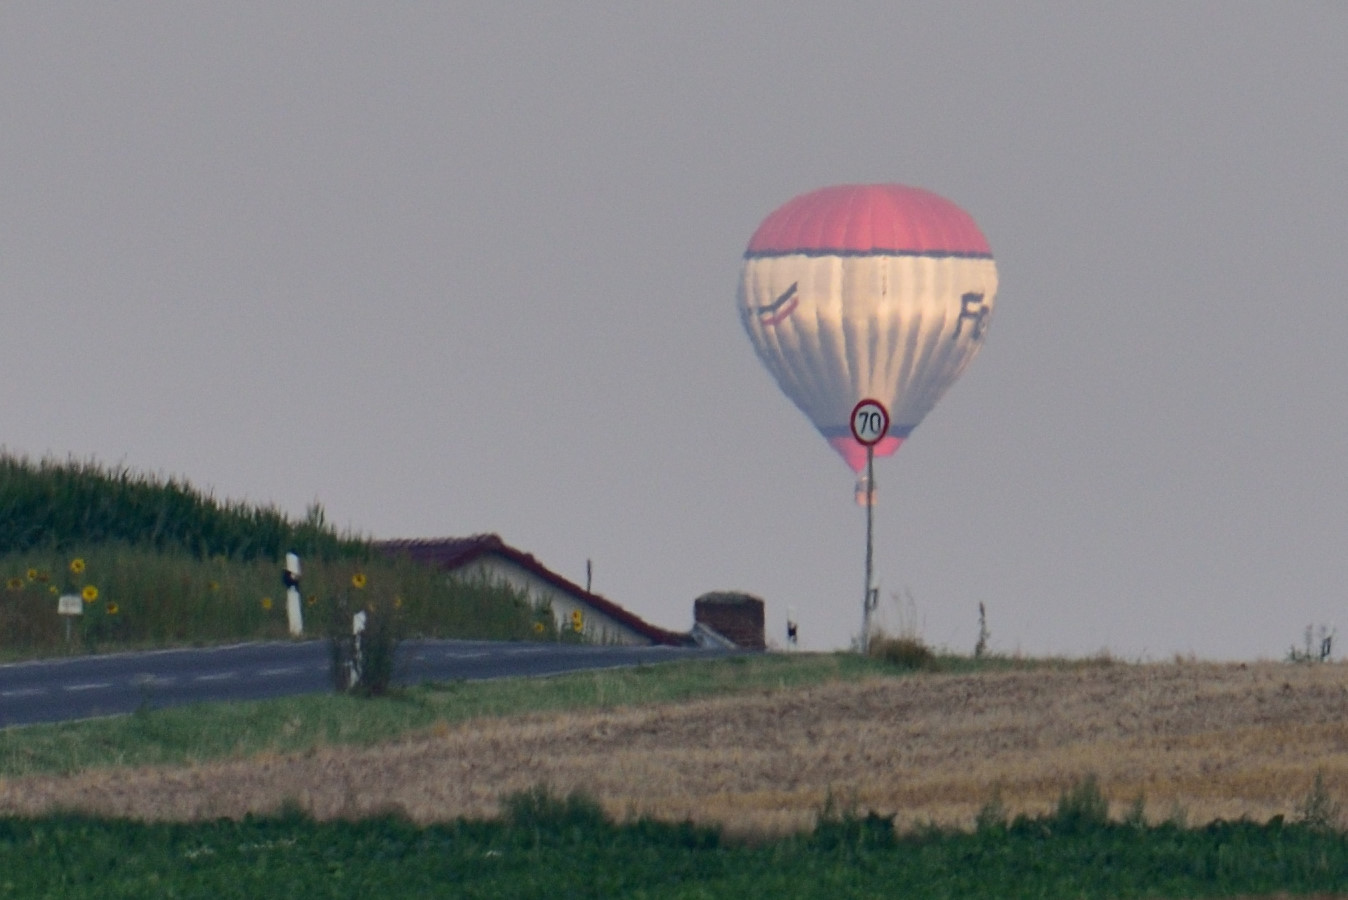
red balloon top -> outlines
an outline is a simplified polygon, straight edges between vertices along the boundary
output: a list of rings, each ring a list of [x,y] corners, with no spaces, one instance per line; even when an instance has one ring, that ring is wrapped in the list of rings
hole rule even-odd
[[[969,214],[945,198],[924,189],[890,184],[886,185],[844,185],[822,188],[792,199],[769,215],[755,232],[746,250],[745,257],[774,256],[794,254],[819,255],[924,255],[992,258],[988,242]]]

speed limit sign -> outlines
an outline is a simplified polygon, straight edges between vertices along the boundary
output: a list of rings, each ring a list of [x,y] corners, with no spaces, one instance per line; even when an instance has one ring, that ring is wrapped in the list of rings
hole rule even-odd
[[[852,434],[859,443],[866,446],[873,446],[879,442],[887,435],[890,424],[889,413],[883,404],[873,399],[862,399],[853,409],[850,422]]]

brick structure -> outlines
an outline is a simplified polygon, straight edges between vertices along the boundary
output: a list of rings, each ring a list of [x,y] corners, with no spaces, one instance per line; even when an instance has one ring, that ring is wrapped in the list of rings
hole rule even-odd
[[[695,622],[714,631],[743,649],[756,650],[766,650],[764,601],[751,595],[738,592],[713,592],[702,595],[695,600],[694,613]]]

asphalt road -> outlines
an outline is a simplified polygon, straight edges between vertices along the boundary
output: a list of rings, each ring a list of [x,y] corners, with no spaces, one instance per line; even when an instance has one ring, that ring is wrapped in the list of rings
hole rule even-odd
[[[129,713],[143,706],[155,708],[201,702],[261,699],[331,690],[329,644],[325,641],[252,643],[212,648],[196,648],[52,659],[0,665],[0,727]],[[538,677],[574,671],[723,656],[731,651],[687,648],[598,646],[561,644],[431,640],[404,641],[398,652],[394,681],[400,684],[526,676]]]

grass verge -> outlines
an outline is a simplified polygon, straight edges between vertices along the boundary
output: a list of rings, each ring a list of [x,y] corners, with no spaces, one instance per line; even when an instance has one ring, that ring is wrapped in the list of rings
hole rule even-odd
[[[0,656],[7,660],[89,652],[287,638],[286,593],[277,561],[201,558],[179,551],[160,551],[129,544],[109,543],[60,553],[53,551],[0,555]],[[558,639],[557,627],[550,612],[535,608],[529,597],[502,584],[447,578],[439,571],[404,560],[372,557],[363,561],[306,559],[301,589],[307,634],[324,634],[336,610],[369,607],[395,611],[405,637],[449,637],[507,640]],[[80,596],[82,613],[67,620],[56,612],[59,594]]]
[[[674,702],[715,695],[791,688],[831,681],[903,675],[904,671],[882,661],[846,653],[745,655],[714,661],[684,661],[531,679],[522,678],[423,685],[399,690],[373,701],[355,697],[325,694],[261,701],[199,705],[140,711],[132,715],[66,723],[24,726],[0,730],[0,778],[43,773],[66,774],[100,767],[179,764],[265,753],[298,753],[323,745],[372,745],[443,723],[450,724],[478,717]],[[1011,665],[1003,660],[989,665]]]

